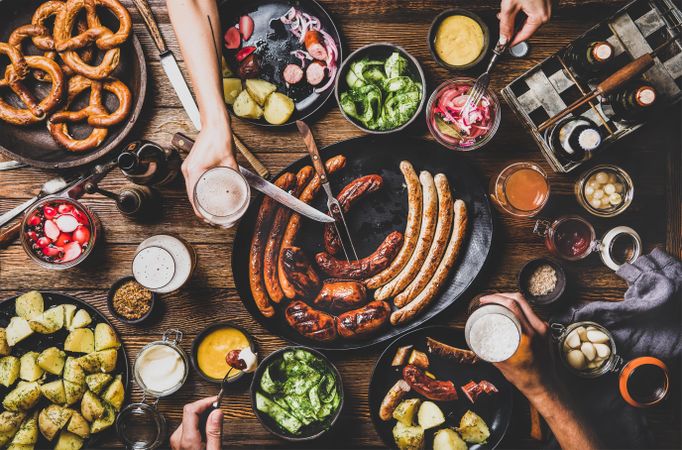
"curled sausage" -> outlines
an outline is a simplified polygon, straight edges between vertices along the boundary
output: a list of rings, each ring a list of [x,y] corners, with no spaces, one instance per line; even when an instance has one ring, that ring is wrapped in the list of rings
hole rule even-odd
[[[295,291],[297,298],[308,299],[315,297],[321,286],[321,281],[302,249],[295,247],[287,247],[282,254],[284,272],[285,276]]]
[[[373,301],[360,308],[340,314],[337,318],[337,330],[339,335],[345,338],[360,338],[375,333],[387,324],[391,311],[389,304],[384,301]]]
[[[290,326],[303,336],[310,339],[324,342],[336,339],[337,334],[335,318],[329,314],[314,309],[301,300],[294,300],[285,309],[285,317]]]
[[[448,381],[436,380],[429,377],[420,369],[413,365],[407,364],[403,370],[403,378],[413,390],[430,400],[435,401],[451,401],[459,399],[453,382],[449,380]]]
[[[328,311],[334,313],[339,313],[351,310],[359,307],[363,305],[367,298],[367,294],[365,286],[361,282],[355,281],[339,281],[327,282],[327,280],[313,302],[314,306]]]
[[[317,60],[325,61],[327,58],[327,53],[326,48],[323,43],[323,38],[320,32],[316,30],[308,30],[304,36],[304,44],[306,49],[311,56]]]
[[[403,237],[401,232],[395,231],[387,236],[374,253],[362,259],[349,261],[341,260],[326,252],[321,252],[317,254],[315,258],[318,265],[325,273],[332,277],[339,278],[345,278],[361,280],[374,275],[387,267],[395,257],[401,246]]]
[[[404,379],[399,379],[391,388],[387,393],[382,402],[379,411],[380,420],[386,421],[390,420],[395,409],[405,396],[411,389],[408,383]]]

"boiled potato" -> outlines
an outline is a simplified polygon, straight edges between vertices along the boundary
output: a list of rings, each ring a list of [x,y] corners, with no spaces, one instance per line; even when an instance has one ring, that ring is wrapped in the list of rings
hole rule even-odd
[[[81,400],[83,396],[87,389],[84,384],[79,384],[64,380],[64,387],[66,403],[67,405],[71,405]]]
[[[39,429],[41,433],[48,441],[52,441],[59,431],[66,426],[72,414],[72,410],[53,404],[43,409],[38,416]]]
[[[87,311],[83,309],[79,309],[72,318],[71,325],[67,328],[71,331],[80,328],[86,327],[92,323],[92,319],[90,315]]]
[[[20,379],[31,382],[39,379],[44,375],[44,371],[36,362],[39,355],[37,352],[31,351],[24,354],[20,359]]]
[[[104,414],[105,408],[103,402],[95,394],[90,391],[86,391],[81,401],[81,413],[86,420],[91,423],[95,420],[99,418]],[[95,430],[90,430],[93,432]]]
[[[67,357],[64,367],[63,373],[63,377],[65,381],[69,381],[75,384],[82,385],[85,383],[85,373],[83,369],[78,360],[72,357]]]
[[[40,385],[36,382],[19,383],[16,388],[8,393],[3,400],[3,405],[6,410],[13,411],[27,411],[37,404],[40,399],[41,395]]]
[[[110,325],[104,323],[100,323],[96,326],[94,335],[95,339],[94,343],[96,351],[111,349],[117,349],[121,345],[115,332]]]
[[[13,385],[19,376],[20,372],[20,366],[21,366],[19,358],[12,356],[8,356],[0,358],[0,384],[6,387]]]
[[[413,398],[402,401],[396,408],[393,413],[393,418],[397,420],[406,426],[410,426],[414,425],[414,419],[417,412],[421,404],[421,400],[417,398]]]
[[[478,444],[485,443],[490,435],[490,432],[488,426],[482,418],[472,411],[468,410],[461,419],[459,427],[456,429],[464,440],[468,443]]]
[[[53,403],[62,405],[67,403],[66,398],[65,389],[63,380],[59,379],[44,384],[40,387],[42,395],[47,399]]]
[[[0,447],[5,446],[12,439],[19,429],[21,424],[27,415],[22,412],[15,412],[5,411],[0,414]]]
[[[468,448],[467,444],[462,439],[453,429],[446,428],[437,431],[434,436],[433,446],[433,450],[467,450]]]
[[[104,388],[113,380],[112,376],[106,373],[95,373],[86,376],[85,380],[89,390],[97,394],[101,393]]]
[[[421,450],[424,446],[424,429],[419,426],[406,426],[399,422],[398,421],[393,429],[393,435],[395,443],[399,450]]]
[[[10,322],[6,329],[6,339],[9,346],[11,347],[15,346],[19,342],[31,335],[33,331],[30,326],[28,321],[24,318],[16,316],[11,318]]]
[[[115,411],[120,411],[124,401],[125,397],[125,393],[124,386],[122,382],[121,375],[117,375],[113,382],[109,385],[102,395],[102,399],[109,404],[114,407]]]
[[[34,446],[38,440],[38,429],[37,416],[38,412],[36,411],[24,420],[11,442],[12,445],[21,445]]]
[[[94,335],[91,329],[87,328],[77,328],[70,332],[64,343],[64,350],[66,351],[78,353],[86,353],[86,354],[94,352]]]
[[[17,315],[27,320],[33,319],[44,312],[44,300],[42,294],[37,291],[30,291],[18,297],[15,302],[15,310]]]
[[[10,354],[11,350],[11,349],[7,341],[6,334],[6,329],[4,328],[0,328],[0,356],[6,356]]]
[[[41,368],[47,372],[58,376],[61,375],[65,363],[66,355],[62,350],[60,350],[56,347],[51,347],[41,352],[37,359],[37,363]]]
[[[264,105],[269,95],[276,91],[276,86],[273,84],[264,80],[256,79],[247,79],[245,82],[246,88],[252,99],[256,102],[261,106]]]
[[[445,421],[444,415],[441,409],[434,403],[430,401],[424,401],[419,408],[418,415],[418,424],[425,430],[442,425]]]
[[[10,444],[7,448],[7,450],[34,450],[35,446],[31,444],[18,444],[10,443]]]
[[[76,314],[77,306],[72,304],[63,304],[62,306],[64,310],[64,327],[68,329],[70,329],[71,326],[75,315]]]
[[[51,308],[30,320],[29,321],[30,328],[34,331],[43,334],[51,334],[62,328],[64,323],[64,308],[60,305],[55,307]]]
[[[101,417],[97,419],[92,423],[91,428],[91,433],[98,433],[108,428],[114,424],[116,417],[116,413],[113,408],[109,405],[105,403],[105,408],[104,412]]]
[[[263,115],[263,111],[261,107],[254,101],[246,90],[242,90],[237,97],[233,105],[233,109],[235,114],[239,117],[255,119],[260,119]]]
[[[77,435],[68,431],[62,430],[57,441],[55,445],[54,450],[80,450],[84,445],[84,439]]]
[[[241,79],[237,78],[223,78],[223,89],[224,99],[225,103],[229,105],[233,105],[238,95],[242,92],[243,88]]]
[[[90,425],[86,420],[78,411],[72,410],[71,418],[67,426],[66,430],[79,436],[82,438],[88,438],[90,435]]]
[[[106,373],[111,372],[116,369],[117,355],[117,349],[108,349],[83,356],[78,359],[79,363],[87,373],[102,372]]]
[[[274,92],[266,99],[264,107],[264,116],[267,122],[276,125],[281,125],[287,122],[290,118],[294,111],[295,107],[293,100],[284,94],[282,93]]]

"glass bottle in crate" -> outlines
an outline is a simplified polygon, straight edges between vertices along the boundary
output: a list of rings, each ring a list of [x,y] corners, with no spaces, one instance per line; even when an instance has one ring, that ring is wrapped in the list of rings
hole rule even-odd
[[[548,143],[559,160],[563,162],[568,162],[579,163],[590,158],[593,152],[597,150],[602,143],[602,135],[597,125],[592,121],[586,118],[579,116],[570,116],[556,123],[548,132]]]
[[[654,86],[643,81],[639,81],[630,85],[622,90],[610,95],[607,102],[602,105],[602,109],[605,115],[615,121],[628,122],[637,122],[643,120],[648,112],[652,110],[656,103],[657,99],[657,92]]]
[[[572,45],[568,50],[566,56],[566,62],[571,68],[580,78],[589,79],[596,78],[605,74],[611,66],[615,57],[615,52],[613,46],[606,41],[590,40],[579,40]]]

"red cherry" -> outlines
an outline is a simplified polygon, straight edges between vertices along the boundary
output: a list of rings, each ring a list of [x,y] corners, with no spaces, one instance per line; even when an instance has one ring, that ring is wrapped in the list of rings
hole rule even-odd
[[[90,239],[90,231],[86,226],[80,225],[75,230],[72,235],[72,239],[82,245],[84,245],[88,243]]]
[[[48,237],[44,236],[41,236],[37,241],[38,246],[39,246],[42,248],[49,246],[52,242]]]
[[[41,220],[40,217],[35,214],[29,218],[27,222],[29,226],[35,226],[39,224],[40,224]]]
[[[72,241],[64,246],[63,251],[64,249],[64,255],[61,262],[68,262],[77,259],[81,255],[82,251],[80,244],[76,241]]]
[[[60,214],[66,214],[70,213],[74,209],[72,205],[65,203],[63,203],[58,206],[58,210]]]
[[[57,225],[53,220],[46,220],[45,222],[44,229],[45,235],[49,238],[54,241],[58,238],[61,231]]]
[[[49,246],[43,247],[42,250],[43,254],[44,254],[49,257],[53,257],[59,255],[61,251],[61,249],[57,247],[51,245]]]
[[[31,239],[33,241],[37,241],[38,239],[37,234],[33,231],[27,231],[26,233],[27,237]]]
[[[69,242],[73,240],[71,234],[62,232],[59,236],[55,242],[55,245],[59,247],[63,247]]]
[[[50,206],[46,206],[44,207],[43,208],[43,213],[46,219],[53,219],[57,214],[57,210],[54,208]]]

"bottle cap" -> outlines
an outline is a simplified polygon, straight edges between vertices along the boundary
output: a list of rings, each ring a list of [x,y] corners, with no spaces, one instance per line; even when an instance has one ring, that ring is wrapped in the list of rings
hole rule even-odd
[[[590,128],[581,131],[578,137],[578,144],[586,151],[590,151],[596,149],[601,143],[601,135],[597,130]]]
[[[639,106],[650,106],[655,102],[656,98],[656,93],[654,89],[650,86],[643,86],[638,88],[635,94],[635,100]]]
[[[527,42],[523,41],[509,48],[509,52],[513,57],[520,58],[524,57],[528,54],[529,50],[529,46]]]
[[[596,42],[592,50],[593,57],[598,61],[602,62],[610,59],[613,54],[613,47],[607,42]]]

